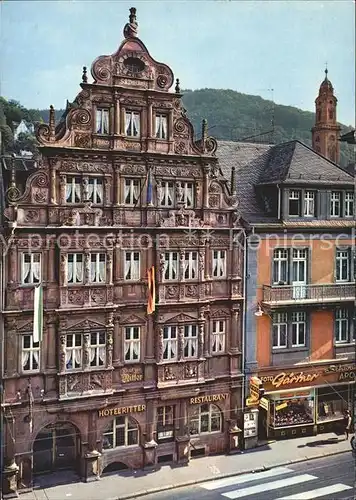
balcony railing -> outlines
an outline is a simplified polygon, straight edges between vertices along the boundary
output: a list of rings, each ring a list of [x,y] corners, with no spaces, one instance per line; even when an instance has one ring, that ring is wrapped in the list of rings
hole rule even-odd
[[[268,285],[263,285],[263,302],[270,304],[282,304],[307,303],[338,302],[354,300],[355,298],[355,289],[356,285],[354,281],[353,283],[323,284],[289,285],[272,286]]]

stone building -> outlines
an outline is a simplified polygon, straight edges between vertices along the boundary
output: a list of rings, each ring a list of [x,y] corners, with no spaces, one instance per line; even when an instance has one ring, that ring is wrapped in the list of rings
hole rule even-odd
[[[228,181],[223,177],[215,153],[217,141],[207,136],[207,122],[203,122],[200,140],[194,140],[194,131],[182,105],[178,79],[175,83],[170,67],[153,59],[137,35],[136,9],[131,9],[120,48],[112,55],[98,57],[91,66],[92,84],[84,67],[80,92],[56,125],[51,107],[49,125],[42,125],[36,130],[42,156],[41,165],[24,180],[8,184],[6,219],[15,228],[6,263],[5,390],[4,394],[5,434],[5,464],[4,487],[7,494],[32,485],[34,475],[61,469],[71,470],[87,481],[105,471],[123,468],[139,468],[161,462],[187,463],[191,456],[236,450],[239,445],[239,424],[242,401],[241,349],[242,345],[243,255],[234,171]],[[44,315],[42,340],[36,342],[33,336],[34,289],[42,283]],[[156,307],[153,314],[147,314],[148,293],[147,270],[154,267],[156,274]]]

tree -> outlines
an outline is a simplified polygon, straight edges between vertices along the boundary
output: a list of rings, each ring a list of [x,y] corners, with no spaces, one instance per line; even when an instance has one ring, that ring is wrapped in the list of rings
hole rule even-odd
[[[17,139],[14,144],[14,151],[18,154],[25,150],[25,151],[29,151],[35,154],[38,152],[38,144],[36,139],[34,135],[33,134],[25,133],[20,133]]]

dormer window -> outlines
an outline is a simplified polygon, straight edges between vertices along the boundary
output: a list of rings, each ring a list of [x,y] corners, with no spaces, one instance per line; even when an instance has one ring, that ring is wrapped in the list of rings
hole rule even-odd
[[[300,201],[301,196],[299,195],[301,195],[300,191],[295,190],[291,190],[289,194],[289,215],[292,216],[300,216],[301,211],[300,208],[301,208],[300,204],[301,200]]]
[[[331,217],[341,217],[341,192],[333,192],[331,193],[330,206],[330,213]]]
[[[344,208],[344,213],[345,217],[353,217],[354,215],[354,193],[352,192],[347,192],[345,193]]]
[[[125,113],[125,130],[126,136],[131,137],[139,137],[140,135],[140,114],[139,112],[131,111],[127,110]]]
[[[167,139],[168,136],[167,131],[167,122],[168,124],[167,115],[165,114],[156,114],[155,121],[155,137],[159,139]]]
[[[96,133],[105,135],[109,134],[109,111],[108,109],[98,108],[96,111]]]
[[[307,217],[314,217],[315,215],[315,192],[313,191],[305,191],[304,202],[304,216]]]

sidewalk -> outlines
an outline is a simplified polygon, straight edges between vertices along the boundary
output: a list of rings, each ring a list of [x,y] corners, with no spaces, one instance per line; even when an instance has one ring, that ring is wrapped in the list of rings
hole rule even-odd
[[[188,466],[166,465],[150,470],[132,472],[124,471],[103,477],[98,481],[90,483],[74,483],[40,489],[21,495],[20,500],[62,500],[66,498],[76,500],[121,500],[138,497],[145,494],[215,479],[293,463],[345,452],[351,453],[350,442],[332,433],[321,435],[274,442],[236,455],[222,455],[192,459]]]

